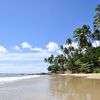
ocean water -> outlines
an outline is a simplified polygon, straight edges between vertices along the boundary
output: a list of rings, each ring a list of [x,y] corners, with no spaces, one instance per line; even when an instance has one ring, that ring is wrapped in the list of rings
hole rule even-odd
[[[0,77],[20,77],[24,76],[33,75],[31,74],[27,73],[29,74],[23,73],[0,73]]]
[[[33,78],[40,77],[40,75],[33,75],[27,74],[23,74],[9,73],[0,73],[0,85],[5,83],[12,82],[25,79]]]

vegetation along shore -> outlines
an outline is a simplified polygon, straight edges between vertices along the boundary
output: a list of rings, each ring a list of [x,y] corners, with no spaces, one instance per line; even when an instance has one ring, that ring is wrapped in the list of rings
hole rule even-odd
[[[67,71],[73,73],[100,73],[100,4],[96,7],[95,11],[96,15],[95,13],[93,24],[93,30],[91,29],[89,25],[85,24],[80,27],[76,28],[73,32],[73,37],[71,37],[67,38],[66,43],[66,44],[60,46],[61,52],[62,53],[56,56],[52,55],[49,57],[44,59],[45,62],[49,63],[48,70],[49,71],[53,73],[65,73],[65,71]],[[75,43],[74,44],[74,45],[71,44]],[[95,44],[95,45],[93,44],[94,42]]]

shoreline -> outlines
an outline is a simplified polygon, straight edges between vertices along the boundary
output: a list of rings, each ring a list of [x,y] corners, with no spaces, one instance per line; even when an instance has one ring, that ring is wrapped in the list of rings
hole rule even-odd
[[[0,100],[66,100],[66,99],[70,100],[71,98],[77,100],[77,99],[80,100],[81,97],[83,99],[81,100],[85,100],[87,99],[92,100],[99,100],[100,96],[99,94],[100,90],[100,81],[96,80],[86,80],[79,78],[77,80],[76,76],[84,76],[88,74],[74,74],[75,78],[71,78],[67,78],[67,76],[71,76],[73,77],[73,74],[62,74],[64,75],[68,75],[63,78],[60,76],[54,75],[56,76],[49,75],[37,78],[30,78],[22,80],[1,85],[0,86]],[[90,98],[87,97],[87,93],[88,93]]]
[[[26,75],[28,76],[23,76],[11,77],[0,77],[0,85],[4,84],[5,83],[13,82],[22,80],[26,80],[40,77],[42,76],[38,75]]]
[[[78,73],[76,74],[59,74],[62,76],[67,76],[80,77],[90,79],[100,79],[100,73],[96,73],[86,74],[82,73]]]

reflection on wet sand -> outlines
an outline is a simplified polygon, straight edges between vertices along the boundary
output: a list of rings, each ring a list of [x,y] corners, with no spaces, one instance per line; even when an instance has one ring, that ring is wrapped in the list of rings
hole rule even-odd
[[[60,75],[54,76],[50,76],[46,75],[48,76],[44,76],[37,78],[17,81],[15,82],[6,83],[2,85],[0,85],[0,100],[100,100],[100,80],[87,79],[83,78],[78,78],[70,76],[71,77],[65,76],[58,76]]]
[[[87,79],[81,78],[72,77],[62,76],[53,76],[55,77],[51,77],[49,84],[49,88],[51,93],[55,98],[59,98],[59,100],[99,100],[100,96],[100,80]]]

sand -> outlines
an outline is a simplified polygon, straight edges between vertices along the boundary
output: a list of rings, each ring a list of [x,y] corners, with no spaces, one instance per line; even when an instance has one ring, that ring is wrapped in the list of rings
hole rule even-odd
[[[78,77],[82,77],[90,79],[100,79],[100,73],[96,74],[95,73],[89,74],[77,73],[79,74],[61,74],[59,75],[65,76],[69,76]]]
[[[47,83],[48,80],[45,78],[39,77],[37,78],[33,78],[22,80],[17,81],[13,82],[6,83],[2,85],[0,85],[0,100],[50,100],[46,97],[45,96],[46,91],[44,87],[46,87]]]
[[[99,100],[100,98],[100,94],[99,96],[100,90],[100,80],[98,80],[84,78],[82,77],[87,77],[87,75],[88,74],[71,74],[69,75],[51,75],[49,76],[47,75],[35,78],[25,79],[11,82],[0,85],[0,100]],[[100,79],[100,75],[98,74],[94,75],[90,74],[88,76],[90,78],[92,77],[93,78],[98,76],[99,78],[97,79]],[[77,77],[81,77],[82,78],[77,78]]]

